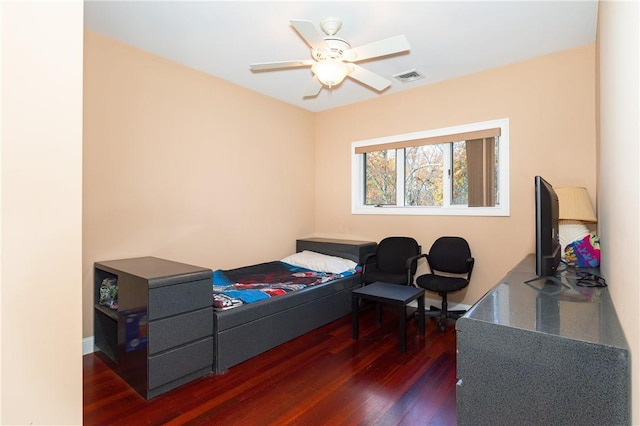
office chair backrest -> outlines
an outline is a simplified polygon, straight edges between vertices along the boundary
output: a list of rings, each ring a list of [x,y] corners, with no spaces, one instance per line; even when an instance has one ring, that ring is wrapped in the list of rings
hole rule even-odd
[[[405,273],[407,259],[420,254],[420,247],[415,239],[408,237],[388,237],[379,242],[376,254],[377,264],[379,270],[391,273]],[[417,262],[415,262],[411,269],[414,275],[417,268]]]
[[[428,256],[428,262],[432,270],[458,274],[470,273],[470,266],[467,260],[472,257],[469,245],[466,240],[460,237],[439,237],[433,244],[430,249]]]

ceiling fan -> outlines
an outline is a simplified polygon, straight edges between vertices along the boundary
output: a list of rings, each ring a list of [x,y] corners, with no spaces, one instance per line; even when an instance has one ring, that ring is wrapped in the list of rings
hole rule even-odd
[[[324,86],[331,88],[341,83],[347,76],[381,92],[391,85],[390,81],[354,63],[373,58],[390,55],[410,50],[409,42],[403,34],[353,48],[347,41],[335,35],[342,26],[341,20],[337,18],[327,18],[321,21],[320,27],[325,35],[320,34],[311,21],[301,20],[290,20],[291,24],[311,48],[312,59],[250,64],[251,71],[262,71],[297,67],[310,66],[314,75],[312,80],[305,92],[304,97],[316,97]]]

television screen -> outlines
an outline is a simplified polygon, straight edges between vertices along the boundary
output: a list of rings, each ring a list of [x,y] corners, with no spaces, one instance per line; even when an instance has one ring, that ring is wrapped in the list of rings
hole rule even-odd
[[[536,231],[536,273],[538,277],[553,277],[555,274],[561,259],[561,251],[559,239],[559,203],[558,198],[551,184],[539,176],[535,176],[535,209]]]

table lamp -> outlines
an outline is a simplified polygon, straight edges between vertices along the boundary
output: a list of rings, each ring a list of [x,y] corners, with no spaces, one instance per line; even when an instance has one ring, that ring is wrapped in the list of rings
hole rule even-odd
[[[561,187],[554,188],[559,200],[559,237],[563,260],[565,257],[565,252],[566,246],[576,241],[581,240],[590,235],[590,231],[584,223],[596,223],[597,219],[586,189],[583,187]]]

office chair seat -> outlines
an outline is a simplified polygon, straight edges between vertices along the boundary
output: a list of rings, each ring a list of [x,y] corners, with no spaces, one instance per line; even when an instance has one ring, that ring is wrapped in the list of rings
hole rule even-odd
[[[428,274],[426,275],[419,276],[416,280],[417,285],[430,291],[440,293],[457,291],[466,287],[469,283],[467,279],[456,277],[443,277],[441,276]]]
[[[367,273],[366,279],[366,283],[379,282],[383,282],[396,284],[401,285],[407,285],[407,272],[399,273],[400,274],[378,271],[371,271]]]

